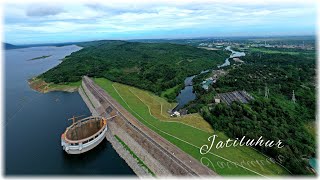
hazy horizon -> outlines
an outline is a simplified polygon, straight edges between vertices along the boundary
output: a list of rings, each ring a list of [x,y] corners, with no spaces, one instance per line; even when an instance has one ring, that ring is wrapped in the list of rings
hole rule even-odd
[[[242,37],[255,36],[259,37],[270,36],[309,36],[316,35],[316,3],[312,1],[298,2],[291,0],[286,0],[280,1],[270,0],[263,2],[244,0],[233,1],[201,0],[195,2],[190,0],[182,1],[156,0],[131,2],[127,0],[110,1],[106,2],[90,1],[68,1],[67,3],[59,0],[54,4],[47,2],[41,2],[34,0],[27,2],[7,2],[4,6],[4,42],[17,45],[22,44],[40,44],[105,40],[168,39],[182,39],[208,37]]]
[[[268,38],[285,38],[304,37],[309,37],[316,38],[316,35],[310,35],[306,34],[307,35],[285,35],[263,36],[265,35],[257,36],[212,36],[202,37],[178,38],[150,38],[130,39],[95,39],[84,41],[73,41],[53,42],[35,43],[31,43],[25,44],[27,43],[21,44],[16,44],[9,42],[4,41],[3,43],[5,43],[18,46],[39,45],[44,45],[49,44],[47,45],[54,44],[62,44],[77,43],[95,41],[131,41],[150,40],[174,40],[201,39],[207,39],[205,38],[212,39],[225,39],[232,38],[230,39],[245,38],[263,38],[261,39]]]

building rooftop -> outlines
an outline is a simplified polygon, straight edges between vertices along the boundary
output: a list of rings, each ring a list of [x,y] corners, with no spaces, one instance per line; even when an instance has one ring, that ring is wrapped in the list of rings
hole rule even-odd
[[[232,103],[232,102],[236,101],[242,103],[247,103],[255,98],[252,97],[252,96],[245,91],[234,91],[230,92],[222,93],[216,95],[215,100],[218,104],[220,101],[226,103],[227,105],[231,105]],[[220,99],[219,102],[216,101],[218,99]]]

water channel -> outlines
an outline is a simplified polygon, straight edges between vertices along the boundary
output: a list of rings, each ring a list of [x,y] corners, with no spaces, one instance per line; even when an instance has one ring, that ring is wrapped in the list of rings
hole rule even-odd
[[[193,100],[196,99],[196,95],[194,91],[193,93],[193,86],[192,81],[197,75],[193,75],[186,78],[184,82],[185,86],[179,93],[176,99],[178,103],[178,105],[171,111],[177,111],[182,108],[188,103]],[[241,57],[241,56],[245,56],[245,53],[232,50],[231,47],[232,46],[228,46],[224,49],[230,51],[231,53],[229,57],[224,60],[226,61],[222,64],[217,66],[217,68],[220,68],[228,66],[231,64],[229,60],[232,58]],[[203,73],[206,73],[212,70],[213,69],[208,69],[208,70],[200,72],[200,74],[197,74],[199,75]]]

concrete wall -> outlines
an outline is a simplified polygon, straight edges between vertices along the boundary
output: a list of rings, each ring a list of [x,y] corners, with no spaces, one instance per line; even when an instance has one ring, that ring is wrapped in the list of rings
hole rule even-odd
[[[101,115],[106,116],[111,116],[116,115],[118,116],[108,121],[108,128],[111,132],[111,134],[116,135],[148,166],[148,168],[158,176],[186,175],[190,176],[209,175],[217,175],[206,167],[201,165],[199,162],[156,134],[149,129],[145,127],[139,122],[133,122],[139,120],[133,120],[132,118],[129,120],[122,115],[123,112],[119,112],[115,109],[114,104],[109,104],[110,102],[114,103],[114,101],[104,100],[104,98],[111,98],[106,95],[102,97],[101,93],[97,93],[102,89],[96,89],[96,86],[92,86],[92,82],[83,80],[82,87],[94,105],[96,110],[100,112]],[[171,147],[167,149],[164,147]],[[171,148],[172,151],[167,150]],[[178,152],[176,154],[171,152]],[[190,163],[192,159],[192,164]]]
[[[113,148],[114,148],[121,158],[123,158],[126,162],[131,168],[135,173],[137,175],[140,177],[150,177],[152,176],[145,167],[139,165],[138,160],[130,154],[130,152],[126,150],[123,146],[115,137],[111,132],[110,129],[106,134],[107,141],[108,140],[111,144]]]
[[[72,127],[67,131],[66,136],[69,140],[79,140],[87,138],[93,135],[99,131],[103,126],[102,122],[100,121],[91,121],[87,122],[82,122],[81,126],[79,126],[77,125]]]
[[[85,103],[89,109],[93,116],[99,116],[99,115],[91,103],[83,89],[81,85],[78,90],[79,93]]]
[[[146,138],[144,138],[136,135],[134,140],[132,137],[132,129],[131,127],[127,125],[123,119],[119,117],[118,117],[111,121],[108,121],[108,128],[111,132],[112,135],[117,135],[135,154],[146,164],[149,169],[157,175],[163,175],[161,176],[169,175],[172,173],[163,166],[152,156],[143,148],[142,149],[141,145],[135,140],[140,138],[142,140]],[[90,101],[86,100],[87,104],[91,104],[90,100],[92,103],[96,108],[103,109],[100,107],[103,107],[99,101],[88,88],[84,82],[82,82],[82,87],[84,91],[82,94],[83,98],[89,97]],[[109,111],[108,112],[109,116],[110,116],[118,114],[113,110],[108,103],[104,102],[105,109]],[[79,93],[81,89],[79,89]],[[130,134],[127,132],[131,132]],[[144,142],[145,144],[148,142]]]
[[[101,103],[96,99],[98,98],[95,98],[91,92],[92,91],[89,91],[85,83],[84,82],[83,80],[82,83],[82,87],[84,91],[89,98],[94,107],[95,108],[99,108],[97,107],[101,106]]]
[[[145,138],[141,137],[139,133],[138,133],[134,136],[132,136],[132,129],[125,124],[123,122],[120,118],[118,118],[108,124],[112,134],[118,136],[123,142],[127,144],[130,149],[144,162],[151,171],[157,175],[166,176],[173,174],[148,152],[150,151],[154,151],[155,150],[147,149],[147,150],[143,147],[141,146],[141,142],[137,141],[137,138],[140,138],[142,142],[147,146],[148,142]],[[127,132],[131,131],[130,133]]]

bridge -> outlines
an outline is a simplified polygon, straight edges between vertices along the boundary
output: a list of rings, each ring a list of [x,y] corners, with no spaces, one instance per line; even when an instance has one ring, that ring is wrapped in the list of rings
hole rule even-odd
[[[150,129],[142,123],[124,108],[105,91],[91,80],[88,76],[84,76],[82,80],[82,84],[78,91],[94,116],[102,116],[110,119],[108,122],[109,135],[111,139],[117,136],[135,153],[156,176],[217,176],[217,174],[207,167],[203,165],[198,161]],[[109,140],[112,144],[116,141]],[[138,172],[133,169],[136,173]]]

